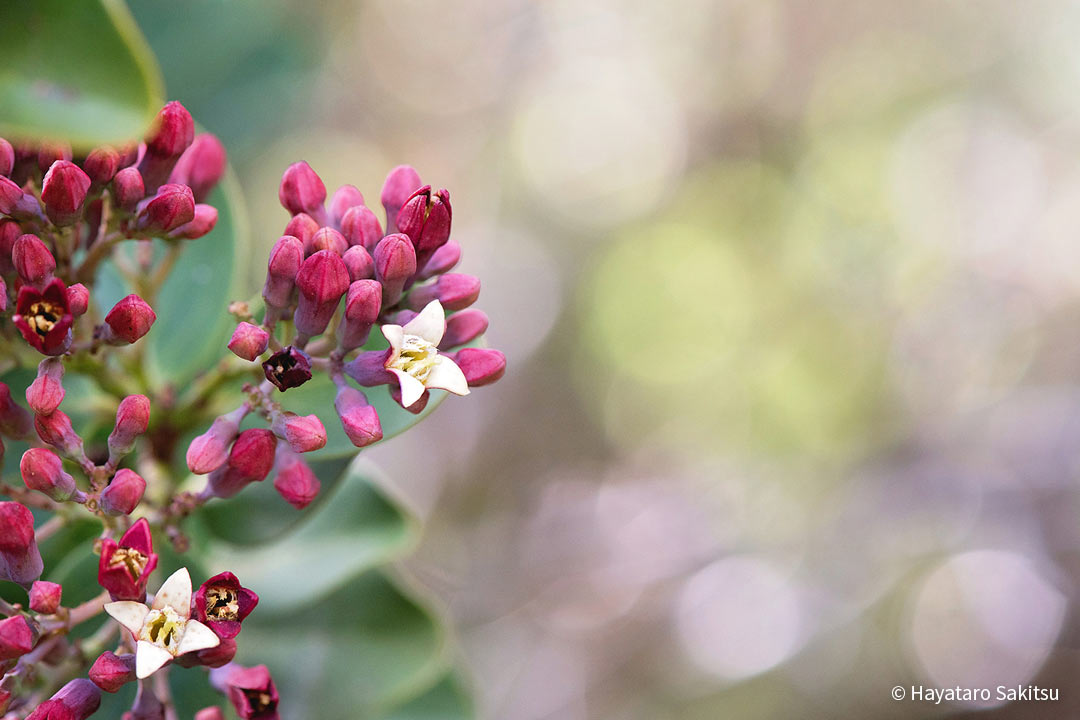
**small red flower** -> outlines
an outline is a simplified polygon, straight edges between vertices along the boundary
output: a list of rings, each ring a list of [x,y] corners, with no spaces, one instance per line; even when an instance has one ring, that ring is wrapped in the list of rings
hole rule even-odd
[[[11,318],[14,324],[28,343],[42,354],[53,356],[60,355],[66,352],[71,343],[71,331],[73,316],[69,307],[65,284],[58,278],[53,278],[41,292],[30,285],[24,285],[19,291],[16,303],[16,314]]]
[[[113,600],[121,600],[144,601],[147,582],[158,561],[158,555],[153,552],[152,538],[147,520],[143,518],[133,524],[121,538],[119,543],[108,538],[103,540],[98,575],[98,583],[109,592]]]
[[[209,579],[202,584],[194,596],[195,618],[209,626],[221,639],[233,639],[239,634],[242,622],[258,604],[259,599],[256,593],[242,586],[234,574],[226,571]]]

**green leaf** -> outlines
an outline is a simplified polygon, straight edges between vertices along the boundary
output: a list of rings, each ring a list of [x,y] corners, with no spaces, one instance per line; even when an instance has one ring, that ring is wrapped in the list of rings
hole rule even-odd
[[[477,717],[470,695],[452,671],[443,676],[428,690],[380,718],[380,720],[468,720]]]
[[[84,149],[103,143],[122,142],[142,135],[164,102],[160,69],[122,0],[5,0],[0,6],[0,133],[13,138],[62,140]]]

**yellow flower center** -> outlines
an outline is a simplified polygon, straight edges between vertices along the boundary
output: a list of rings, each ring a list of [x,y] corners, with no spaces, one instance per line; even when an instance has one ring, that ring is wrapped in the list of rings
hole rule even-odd
[[[109,568],[123,567],[127,570],[133,581],[138,581],[149,559],[147,556],[134,549],[126,548],[118,548],[113,554],[110,560]]]
[[[238,618],[239,613],[238,594],[231,588],[216,586],[208,589],[206,597],[206,614],[209,619],[217,621],[232,621]]]
[[[40,336],[44,337],[50,332],[63,315],[63,309],[47,301],[40,301],[32,304],[26,316],[26,321],[34,332]]]
[[[147,616],[140,634],[140,639],[154,644],[175,654],[175,650],[180,641],[187,621],[180,616],[171,607],[167,606],[159,610],[152,610]]]
[[[399,355],[390,363],[389,368],[403,371],[423,383],[437,363],[438,351],[434,344],[416,335],[405,335],[402,344]]]

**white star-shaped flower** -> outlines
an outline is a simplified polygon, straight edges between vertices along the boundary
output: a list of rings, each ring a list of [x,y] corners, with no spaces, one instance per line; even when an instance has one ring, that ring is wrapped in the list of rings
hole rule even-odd
[[[409,407],[415,403],[427,388],[442,389],[458,395],[469,395],[468,383],[462,371],[449,357],[438,353],[438,346],[447,327],[443,308],[438,300],[433,300],[414,318],[403,326],[391,324],[383,325],[381,330],[392,348],[385,365],[386,369],[396,375],[399,381],[403,407]]]
[[[190,619],[192,589],[190,576],[186,568],[181,568],[167,579],[155,595],[151,606],[131,601],[118,601],[105,604],[104,609],[108,614],[133,633],[137,641],[136,650],[136,676],[140,679],[146,678],[175,657],[186,653],[214,647],[220,644],[220,639],[210,628],[198,621]]]

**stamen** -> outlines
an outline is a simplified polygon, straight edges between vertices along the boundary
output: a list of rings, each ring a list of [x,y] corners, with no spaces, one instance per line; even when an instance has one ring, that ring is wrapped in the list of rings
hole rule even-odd
[[[437,363],[437,349],[435,345],[416,335],[405,335],[399,355],[388,367],[404,371],[421,382],[425,380]]]
[[[152,610],[148,616],[140,638],[172,652],[180,640],[186,623],[172,608],[166,607],[159,610]]]
[[[138,581],[149,559],[147,556],[136,550],[129,548],[118,548],[113,554],[110,560],[109,568],[123,567],[127,570],[133,581]]]
[[[206,614],[209,619],[220,621],[233,621],[238,618],[239,612],[238,594],[231,588],[216,586],[208,589]]]
[[[30,306],[29,311],[25,316],[28,324],[35,333],[43,337],[47,335],[53,328],[63,315],[63,308],[57,306],[52,303],[45,301],[39,301],[34,303]]]

